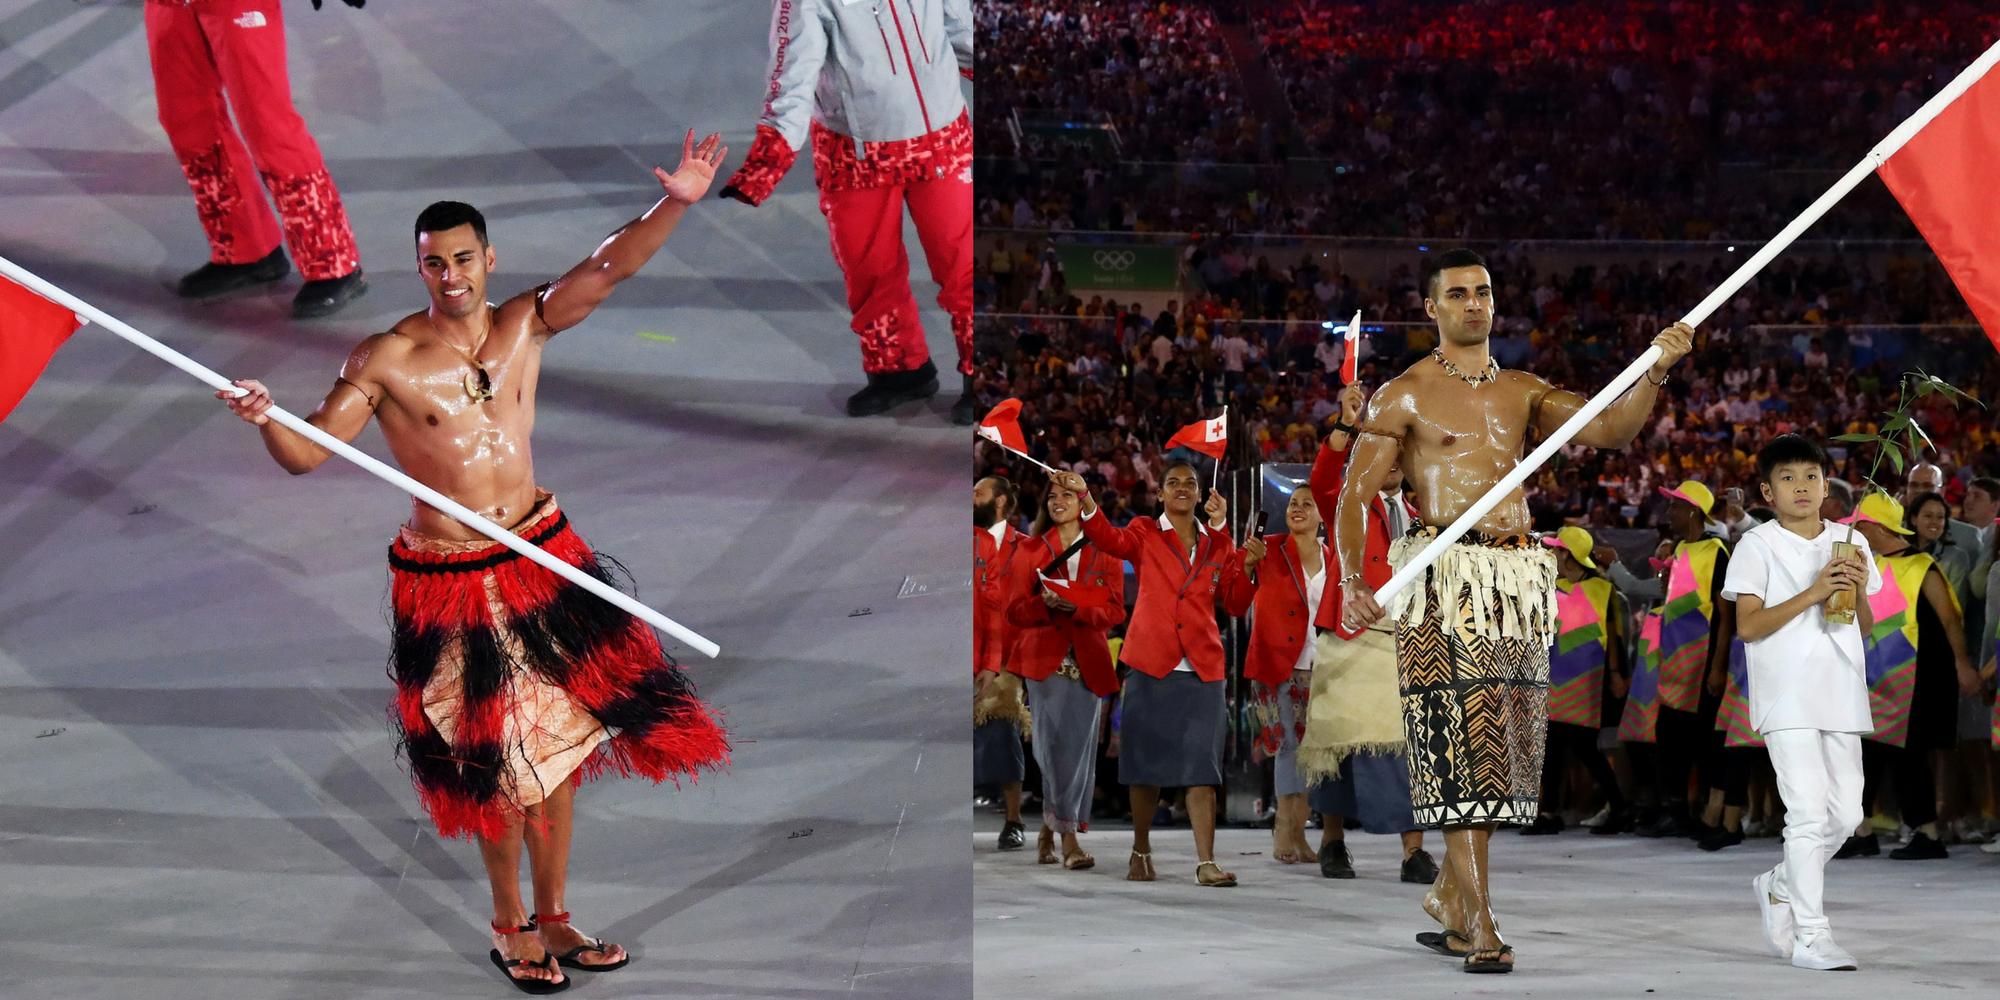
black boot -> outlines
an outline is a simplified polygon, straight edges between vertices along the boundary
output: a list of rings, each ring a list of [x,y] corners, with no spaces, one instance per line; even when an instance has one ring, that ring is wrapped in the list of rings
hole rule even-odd
[[[951,419],[953,424],[962,426],[974,423],[977,418],[977,400],[974,394],[972,375],[964,375],[962,395],[954,404],[951,410]]]
[[[939,386],[936,367],[932,361],[927,360],[918,369],[902,372],[872,373],[868,375],[868,386],[849,397],[846,406],[848,415],[855,417],[869,416],[885,412],[902,403],[928,399],[937,393]]]
[[[1352,879],[1357,877],[1352,865],[1351,858],[1343,840],[1323,844],[1319,852],[1319,862],[1322,876],[1331,879]]]
[[[1425,850],[1418,848],[1402,863],[1400,879],[1404,883],[1434,884],[1439,874],[1439,869],[1434,859]]]
[[[358,268],[348,274],[337,278],[311,281],[305,283],[295,297],[293,303],[293,316],[300,319],[322,317],[336,313],[349,302],[366,292],[368,285],[362,270]]]
[[[1023,824],[1017,821],[1006,821],[999,836],[997,844],[999,850],[1015,850],[1021,848],[1025,842],[1025,828]]]
[[[279,281],[291,271],[282,245],[258,261],[244,264],[229,264],[210,262],[183,276],[178,283],[178,293],[182,298],[206,299],[256,285]]]

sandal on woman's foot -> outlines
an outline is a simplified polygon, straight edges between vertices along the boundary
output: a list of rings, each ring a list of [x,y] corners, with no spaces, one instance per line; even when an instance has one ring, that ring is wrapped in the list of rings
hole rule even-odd
[[[1094,867],[1095,862],[1094,858],[1080,849],[1065,855],[1060,862],[1065,870],[1082,870]]]
[[[1234,875],[1225,871],[1215,861],[1202,861],[1197,866],[1197,884],[1209,887],[1237,887],[1237,881]],[[1202,869],[1213,867],[1218,874],[1214,881],[1203,879]]]
[[[1056,851],[1055,832],[1051,828],[1043,827],[1038,838],[1038,864],[1057,864],[1060,860]]]
[[[1470,942],[1457,930],[1447,929],[1442,932],[1420,932],[1415,937],[1416,942],[1431,950],[1447,957],[1463,957],[1469,954]],[[1462,949],[1452,948],[1449,943],[1454,940],[1464,942],[1466,947]]]
[[[1150,852],[1141,852],[1133,851],[1129,860],[1127,880],[1138,882],[1151,882],[1157,878],[1151,860]]]
[[[562,976],[555,956],[546,952],[541,960],[521,959],[508,959],[496,948],[489,951],[489,958],[520,991],[533,995],[546,995],[562,992],[571,986],[570,979]],[[557,978],[550,980],[516,976],[513,971],[516,967],[543,968],[555,974]],[[535,930],[534,923],[518,927],[492,926],[497,934],[529,933]]]
[[[1487,949],[1466,953],[1462,972],[1479,974],[1508,973],[1512,971],[1513,963],[1503,960],[1514,952],[1510,945],[1504,945],[1497,949]],[[1481,956],[1494,956],[1489,959]]]
[[[585,943],[555,956],[558,963],[563,967],[592,972],[607,972],[622,968],[628,964],[631,957],[629,953],[615,962],[590,963],[580,960],[576,956],[588,951],[595,951],[605,955],[612,946],[597,938],[586,938]],[[571,915],[567,912],[549,915],[534,915],[531,925],[538,928],[540,924],[549,923],[569,924]]]

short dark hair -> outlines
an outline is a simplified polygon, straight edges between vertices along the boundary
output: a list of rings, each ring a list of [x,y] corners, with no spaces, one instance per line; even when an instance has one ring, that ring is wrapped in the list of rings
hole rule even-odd
[[[1169,461],[1162,470],[1161,477],[1162,481],[1176,468],[1186,468],[1199,479],[1200,471],[1193,462],[1183,459]]]
[[[1773,471],[1780,465],[1796,463],[1809,463],[1817,465],[1824,475],[1831,462],[1828,454],[1818,442],[1797,433],[1787,433],[1774,438],[1756,453],[1759,482],[1770,483]]]
[[[1992,498],[2000,501],[2000,478],[1982,476],[1974,479],[1968,484],[1969,488],[1977,488]]]
[[[1468,248],[1455,248],[1446,251],[1439,256],[1433,269],[1426,279],[1426,298],[1436,298],[1442,271],[1446,269],[1476,266],[1484,268],[1488,266],[1483,257]]]
[[[462,225],[471,225],[483,248],[488,245],[486,219],[473,205],[457,201],[439,201],[431,204],[421,211],[415,222],[414,238],[419,240],[425,232],[441,232],[457,228]]]

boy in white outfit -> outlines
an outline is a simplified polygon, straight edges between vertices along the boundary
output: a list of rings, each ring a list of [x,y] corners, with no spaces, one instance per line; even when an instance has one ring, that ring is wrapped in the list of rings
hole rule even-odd
[[[1861,737],[1874,729],[1865,677],[1863,635],[1872,628],[1867,599],[1856,600],[1856,624],[1828,624],[1821,606],[1837,591],[1858,587],[1873,595],[1883,586],[1878,569],[1866,556],[1832,560],[1832,544],[1846,539],[1847,529],[1821,517],[1828,457],[1818,444],[1794,433],[1774,438],[1756,456],[1763,498],[1778,517],[1744,534],[1727,569],[1722,596],[1736,601],[1737,632],[1746,643],[1751,721],[1766,743],[1786,810],[1783,862],[1754,880],[1768,946],[1798,968],[1854,971],[1857,962],[1834,943],[1823,907],[1824,869],[1830,857],[1861,819],[1862,768]]]

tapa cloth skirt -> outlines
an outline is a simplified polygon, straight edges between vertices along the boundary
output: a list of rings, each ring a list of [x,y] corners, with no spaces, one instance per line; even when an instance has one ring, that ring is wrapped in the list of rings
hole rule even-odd
[[[1554,631],[1554,558],[1538,538],[1528,535],[1491,539],[1469,537],[1447,549],[1418,582],[1397,594],[1386,611],[1397,624],[1396,645],[1414,819],[1424,828],[1493,823],[1531,823],[1537,815],[1545,742],[1550,648]],[[1400,570],[1436,535],[1436,528],[1419,527],[1392,545],[1390,560]]]

